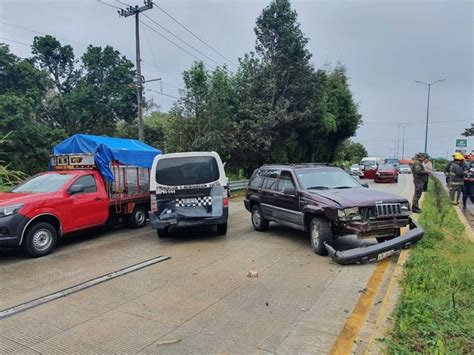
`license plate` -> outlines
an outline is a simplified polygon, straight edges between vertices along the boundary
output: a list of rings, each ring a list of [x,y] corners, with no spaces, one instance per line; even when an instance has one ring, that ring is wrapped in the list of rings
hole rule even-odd
[[[394,253],[394,250],[389,250],[389,251],[378,254],[377,259],[379,261],[384,259],[390,256]]]

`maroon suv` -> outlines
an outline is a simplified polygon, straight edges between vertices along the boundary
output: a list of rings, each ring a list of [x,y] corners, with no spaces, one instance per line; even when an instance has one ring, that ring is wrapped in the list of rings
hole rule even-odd
[[[422,238],[424,231],[410,217],[410,207],[407,198],[367,188],[341,169],[324,165],[310,164],[299,164],[297,165],[265,165],[255,171],[250,179],[244,202],[247,210],[251,212],[251,218],[254,228],[259,231],[267,230],[271,221],[297,229],[310,232],[311,245],[315,253],[322,255],[329,253],[336,262],[343,264],[381,260],[397,250],[411,246]],[[336,251],[333,246],[334,238],[354,234],[361,238],[377,238],[379,244],[343,251]],[[400,236],[400,227],[409,226],[411,230]]]

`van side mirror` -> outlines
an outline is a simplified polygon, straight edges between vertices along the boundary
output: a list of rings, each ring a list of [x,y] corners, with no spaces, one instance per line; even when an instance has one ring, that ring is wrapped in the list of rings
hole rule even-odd
[[[84,190],[84,186],[82,185],[74,185],[69,189],[68,193],[71,195],[78,194],[78,193],[82,193]]]
[[[367,183],[364,183],[360,185],[365,188],[369,188],[369,185]]]
[[[293,186],[287,186],[286,188],[285,186],[283,193],[286,195],[295,195],[295,187]]]

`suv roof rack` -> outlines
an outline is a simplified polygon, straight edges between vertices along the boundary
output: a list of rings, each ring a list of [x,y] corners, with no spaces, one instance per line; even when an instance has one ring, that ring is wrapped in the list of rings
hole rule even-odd
[[[327,167],[333,166],[329,163],[294,163],[292,164],[265,164],[261,167],[293,167],[291,168],[300,167],[322,167],[329,166]]]

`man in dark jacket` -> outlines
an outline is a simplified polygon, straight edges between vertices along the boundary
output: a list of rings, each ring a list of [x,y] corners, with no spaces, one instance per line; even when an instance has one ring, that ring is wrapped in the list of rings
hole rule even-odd
[[[454,154],[454,160],[451,164],[449,168],[449,196],[452,204],[456,205],[459,204],[459,200],[464,186],[464,166],[463,168],[465,158],[462,154],[458,152]]]
[[[417,213],[421,213],[421,209],[419,207],[419,199],[421,198],[424,188],[424,187],[428,180],[429,172],[426,171],[423,166],[423,162],[426,157],[424,153],[417,153],[414,159],[414,163],[412,166],[412,172],[414,184],[415,189],[412,204],[412,212]]]

